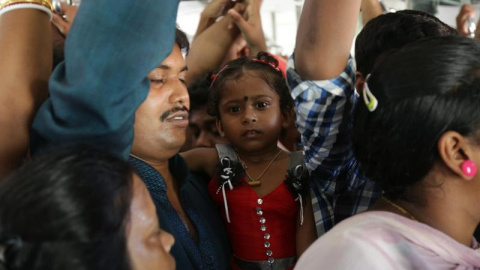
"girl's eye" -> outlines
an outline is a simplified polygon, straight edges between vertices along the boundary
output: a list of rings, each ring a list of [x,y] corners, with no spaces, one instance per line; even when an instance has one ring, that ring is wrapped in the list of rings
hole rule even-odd
[[[233,107],[229,108],[229,111],[233,113],[236,113],[240,111],[240,108],[238,107]]]
[[[268,106],[268,103],[266,102],[258,102],[256,106],[258,107],[256,108],[264,108]]]

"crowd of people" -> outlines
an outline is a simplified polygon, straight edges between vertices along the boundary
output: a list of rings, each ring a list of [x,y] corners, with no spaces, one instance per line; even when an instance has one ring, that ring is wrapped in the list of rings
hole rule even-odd
[[[262,0],[212,0],[205,6],[192,42],[175,24],[179,0],[103,1],[83,0],[79,7],[61,4],[62,13],[54,10],[50,0],[0,0],[0,145],[0,270],[29,269],[261,269],[480,269],[480,247],[475,232],[480,222],[480,208],[476,205],[480,192],[480,146],[480,46],[469,24],[476,10],[467,5],[460,8],[456,30],[427,12],[410,10],[384,14],[379,0],[305,0],[299,22],[294,53],[287,60],[268,52],[260,14]],[[359,15],[363,15],[364,28],[354,36]],[[354,55],[350,52],[355,38]]]

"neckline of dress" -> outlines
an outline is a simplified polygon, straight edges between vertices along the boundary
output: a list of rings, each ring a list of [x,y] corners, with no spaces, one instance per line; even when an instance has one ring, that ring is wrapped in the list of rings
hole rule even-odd
[[[262,196],[261,196],[253,189],[254,188],[247,183],[249,182],[243,181],[242,185],[244,185],[248,186],[249,190],[250,190],[255,193],[255,194],[258,198],[259,199],[265,199],[263,198],[267,197],[277,191],[282,185],[286,185],[286,180],[288,179],[284,179],[282,183],[278,185],[272,190],[266,194]]]

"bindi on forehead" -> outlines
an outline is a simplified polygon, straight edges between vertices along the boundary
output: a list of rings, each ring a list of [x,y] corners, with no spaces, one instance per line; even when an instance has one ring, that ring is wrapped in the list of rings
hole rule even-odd
[[[246,96],[245,95],[243,99],[245,102],[248,101],[248,97]]]

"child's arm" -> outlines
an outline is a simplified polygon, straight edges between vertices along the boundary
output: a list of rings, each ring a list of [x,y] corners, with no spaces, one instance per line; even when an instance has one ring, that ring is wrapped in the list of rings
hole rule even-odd
[[[218,163],[218,154],[216,148],[195,148],[188,151],[180,153],[180,154],[185,160],[188,166],[190,171],[195,172],[201,172],[205,173],[211,177],[213,176],[216,167]]]
[[[302,135],[302,141],[304,145],[307,167],[311,173],[312,204],[318,235],[322,234],[331,228],[335,223],[334,209],[335,201],[338,197],[338,185],[345,186],[346,182],[355,181],[355,175],[351,173],[345,173],[345,163],[352,157],[351,144],[348,127],[351,120],[351,109],[353,100],[355,77],[355,67],[354,62],[349,56],[351,46],[357,21],[361,0],[326,0],[322,1],[306,0],[300,21],[295,52],[289,62],[288,74],[287,78],[295,104],[297,128]],[[350,210],[346,210],[347,215],[351,214]],[[342,179],[337,183],[339,175]]]
[[[317,239],[317,235],[316,231],[315,224],[310,196],[305,198],[306,202],[304,208],[304,220],[303,225],[300,225],[301,218],[299,213],[297,220],[296,243],[297,257],[300,257],[305,250]]]

